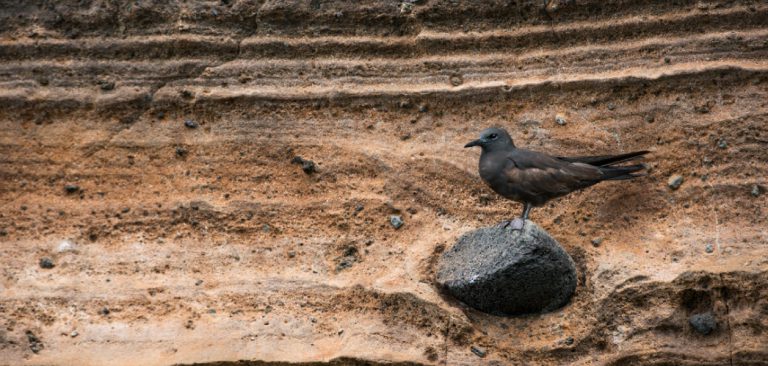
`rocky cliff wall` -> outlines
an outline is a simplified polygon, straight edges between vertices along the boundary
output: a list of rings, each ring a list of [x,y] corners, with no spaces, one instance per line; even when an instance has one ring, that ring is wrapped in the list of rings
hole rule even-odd
[[[309,364],[552,365],[768,365],[768,152],[768,6],[762,1],[215,1],[4,1],[0,6],[0,364],[162,365],[202,363]],[[607,182],[533,211],[532,218],[559,240],[576,261],[581,275],[574,299],[564,308],[546,315],[506,318],[474,312],[442,295],[434,285],[435,259],[464,232],[518,215],[521,207],[498,198],[483,185],[475,172],[478,153],[461,147],[489,125],[506,126],[520,146],[561,154],[601,154],[651,148],[649,177],[631,182]],[[294,156],[314,161],[316,171],[306,174]],[[405,225],[393,229],[389,215],[401,215]],[[676,174],[684,180],[676,190],[667,185]]]

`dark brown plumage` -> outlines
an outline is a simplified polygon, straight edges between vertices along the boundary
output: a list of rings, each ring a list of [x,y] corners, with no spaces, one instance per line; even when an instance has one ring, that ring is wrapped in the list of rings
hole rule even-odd
[[[509,134],[502,128],[490,128],[481,132],[480,139],[468,143],[464,147],[481,146],[482,152],[479,163],[479,173],[483,180],[497,193],[504,197],[524,204],[524,209],[521,217],[522,221],[516,221],[516,226],[522,229],[522,224],[527,218],[532,207],[540,206],[550,200],[593,185],[605,180],[619,180],[635,178],[643,174],[634,174],[643,169],[645,165],[616,165],[629,161],[642,158],[649,151],[640,151],[617,155],[566,157],[556,157],[538,152],[516,148]]]

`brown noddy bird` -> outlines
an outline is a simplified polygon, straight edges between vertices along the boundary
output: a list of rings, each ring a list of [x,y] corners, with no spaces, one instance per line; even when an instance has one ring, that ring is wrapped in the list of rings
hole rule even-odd
[[[482,131],[479,139],[466,143],[465,148],[480,146],[482,150],[479,162],[479,175],[495,192],[508,199],[525,204],[521,217],[505,224],[512,224],[514,229],[521,230],[532,208],[540,206],[550,200],[593,185],[605,180],[624,180],[646,175],[634,173],[646,168],[643,164],[631,165],[616,165],[629,161],[639,159],[650,151],[639,151],[616,155],[565,157],[557,157],[534,151],[516,148],[508,132],[501,128],[489,128]]]

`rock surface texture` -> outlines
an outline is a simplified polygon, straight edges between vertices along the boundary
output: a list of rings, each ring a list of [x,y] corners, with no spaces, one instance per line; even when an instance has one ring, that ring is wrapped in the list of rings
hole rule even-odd
[[[558,243],[542,229],[531,221],[527,221],[522,232],[501,225],[474,230],[463,235],[453,247],[442,256],[438,264],[437,281],[449,294],[474,308],[485,312],[503,315],[511,315],[551,311],[566,304],[571,297],[577,284],[577,277],[574,262]]]
[[[159,365],[251,361],[257,362],[464,365],[763,365],[768,363],[768,181],[768,5],[763,1],[650,0],[518,1],[278,1],[268,0],[192,1],[0,1],[0,365]],[[570,304],[545,315],[505,318],[472,311],[443,296],[436,286],[436,260],[465,232],[513,218],[522,208],[493,194],[477,177],[478,153],[461,147],[490,125],[506,126],[519,146],[565,155],[605,154],[652,148],[650,176],[630,182],[607,182],[535,209],[532,218],[562,243],[577,265],[578,285]],[[690,325],[691,316],[710,313],[716,325],[705,336]],[[666,185],[673,174],[685,178],[675,191]],[[314,163],[312,170],[291,162],[296,156]],[[50,258],[54,268],[40,268],[40,258]],[[393,215],[405,223],[396,229],[389,221]]]

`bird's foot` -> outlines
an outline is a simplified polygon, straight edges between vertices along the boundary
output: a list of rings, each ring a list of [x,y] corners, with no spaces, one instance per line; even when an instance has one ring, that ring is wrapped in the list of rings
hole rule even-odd
[[[502,223],[504,229],[505,228],[509,227],[513,230],[521,231],[523,230],[525,221],[520,218],[514,218],[516,219],[510,221],[506,221]]]

